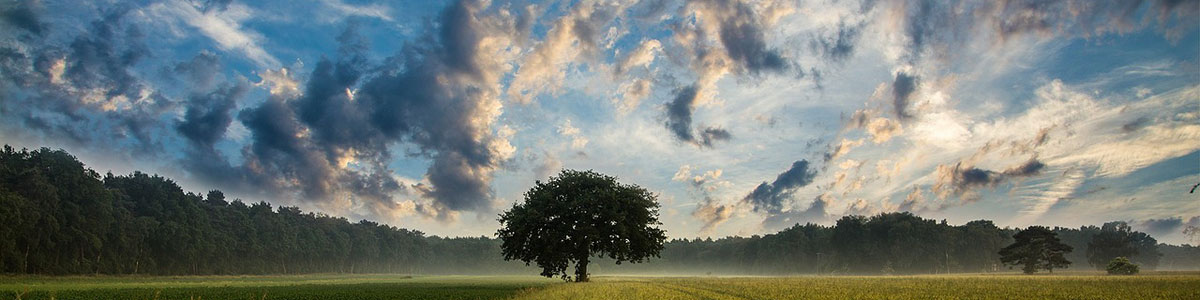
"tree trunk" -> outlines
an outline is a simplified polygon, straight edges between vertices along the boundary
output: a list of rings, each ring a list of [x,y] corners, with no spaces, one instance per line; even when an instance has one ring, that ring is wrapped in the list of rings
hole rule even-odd
[[[576,265],[576,282],[585,282],[589,281],[587,269],[587,265],[589,261],[587,256],[578,261]]]

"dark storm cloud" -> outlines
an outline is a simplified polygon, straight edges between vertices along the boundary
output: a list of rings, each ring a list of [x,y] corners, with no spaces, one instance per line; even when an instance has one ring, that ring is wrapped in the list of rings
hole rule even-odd
[[[30,5],[36,5],[37,1],[18,1],[10,2],[6,1],[6,3],[0,5],[0,21],[4,22],[38,36],[42,35],[46,29],[46,25],[41,22],[38,15]]]
[[[1172,218],[1154,219],[1148,219],[1143,221],[1138,224],[1139,230],[1143,231],[1156,236],[1160,236],[1175,233],[1185,225],[1182,217],[1170,217]]]
[[[5,48],[2,79],[13,88],[4,90],[4,113],[16,116],[11,124],[28,128],[30,136],[51,139],[63,139],[88,147],[94,142],[117,143],[130,146],[126,150],[139,155],[156,154],[161,151],[161,142],[155,133],[170,130],[161,125],[161,116],[175,107],[175,103],[147,86],[130,71],[151,53],[143,41],[144,37],[138,26],[123,20],[129,9],[123,6],[117,6],[86,26],[72,38],[64,35],[66,45],[37,37],[17,41],[20,47]],[[35,11],[26,10],[21,12],[31,14],[28,18],[38,18]]]
[[[676,90],[674,98],[665,105],[667,116],[666,126],[674,135],[679,141],[691,142],[695,140],[691,127],[693,106],[697,96],[697,88],[694,84]]]
[[[754,189],[753,191],[743,198],[743,202],[749,203],[753,206],[753,210],[757,212],[766,212],[770,214],[776,214],[780,212],[786,203],[790,201],[793,193],[799,188],[810,184],[816,176],[816,170],[809,170],[809,163],[805,160],[799,160],[794,162],[788,170],[778,175],[776,179],[771,183],[763,182]]]
[[[732,138],[732,134],[728,131],[724,129],[716,127],[708,127],[698,131],[698,133],[693,133],[692,122],[692,115],[695,108],[695,103],[697,96],[697,87],[694,85],[676,89],[674,98],[664,105],[666,110],[667,118],[665,126],[677,140],[690,143],[702,147],[713,147],[715,143],[722,141],[726,141]]]
[[[764,71],[779,72],[787,69],[788,63],[779,53],[778,49],[769,49],[766,44],[764,30],[761,18],[748,4],[735,0],[717,0],[708,2],[710,8],[725,11],[717,15],[723,16],[720,21],[718,37],[728,56],[734,60],[740,73],[746,73],[756,75]]]
[[[854,25],[848,25],[844,23],[839,23],[832,33],[819,35],[813,38],[810,42],[810,47],[813,51],[830,60],[839,62],[845,60],[853,55],[857,43],[863,27],[865,23]]]
[[[243,84],[234,84],[203,95],[194,95],[188,102],[188,107],[183,119],[175,128],[183,136],[197,145],[206,149],[211,149],[224,135],[233,120],[231,112],[236,106],[237,101],[248,92],[248,87]]]
[[[974,191],[981,188],[990,188],[1011,179],[1036,176],[1047,166],[1035,157],[1027,161],[1008,168],[1004,172],[999,172],[975,167],[963,162],[958,162],[953,166],[939,165],[935,173],[937,179],[932,189],[939,197],[944,198],[951,195],[970,202],[978,197]]]
[[[590,14],[583,18],[576,18],[572,24],[570,24],[572,32],[578,40],[582,52],[584,57],[594,57],[604,49],[596,44],[600,39],[600,34],[607,30],[610,22],[620,13],[617,5],[594,5]]]
[[[270,99],[257,107],[244,110],[239,114],[239,120],[252,132],[252,141],[248,151],[244,151],[246,163],[247,177],[256,177],[265,182],[277,182],[270,186],[262,187],[265,192],[283,192],[295,187],[302,191],[301,198],[316,201],[326,200],[333,188],[335,176],[333,167],[324,155],[310,148],[306,140],[302,138],[303,125],[297,122],[292,109],[279,99]],[[290,182],[294,182],[294,186],[290,186]],[[278,179],[273,181],[269,178]]]
[[[732,136],[726,129],[712,127],[708,127],[701,131],[701,137],[698,143],[703,146],[711,148],[715,142],[720,141],[726,141],[732,138]]]
[[[903,121],[913,117],[907,110],[909,103],[910,97],[917,87],[919,83],[919,79],[916,77],[903,72],[898,72],[892,85],[894,109],[899,120]]]
[[[423,196],[433,200],[434,207],[421,207],[421,211],[462,210],[486,210],[491,208],[490,174],[503,160],[491,145],[497,138],[478,121],[486,112],[484,89],[495,83],[484,81],[489,76],[479,57],[480,40],[492,33],[479,22],[480,2],[460,1],[446,8],[435,26],[428,28],[420,42],[411,44],[379,66],[370,66],[363,54],[368,48],[364,39],[357,36],[352,26],[337,39],[342,44],[337,60],[323,59],[318,62],[305,85],[303,96],[291,102],[273,99],[256,108],[243,111],[240,117],[253,134],[248,170],[279,178],[290,178],[299,183],[309,199],[326,200],[335,189],[344,188],[359,196],[375,200],[377,205],[392,206],[391,195],[404,190],[404,186],[393,179],[387,165],[392,159],[391,145],[406,143],[416,146],[412,155],[427,157],[433,161],[425,176],[430,184],[417,189]],[[343,169],[342,164],[352,158],[361,169]]]
[[[149,54],[149,49],[142,41],[143,35],[138,27],[131,24],[122,27],[121,20],[126,11],[118,11],[109,14],[100,20],[93,22],[91,33],[79,36],[70,45],[67,65],[64,76],[73,82],[76,87],[85,88],[103,88],[108,90],[107,97],[122,95],[135,99],[140,97],[141,82],[128,70]]]

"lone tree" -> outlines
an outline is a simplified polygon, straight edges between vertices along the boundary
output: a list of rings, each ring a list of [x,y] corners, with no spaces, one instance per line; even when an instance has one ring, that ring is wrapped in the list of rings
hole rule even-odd
[[[636,185],[619,184],[615,178],[590,171],[564,170],[546,182],[537,181],[534,187],[525,193],[523,203],[516,204],[509,210],[501,214],[499,220],[502,228],[496,233],[502,241],[501,250],[506,260],[522,260],[528,265],[533,262],[543,269],[540,275],[548,277],[560,276],[565,280],[572,280],[566,270],[569,264],[575,263],[575,282],[588,282],[587,266],[591,257],[609,257],[619,264],[623,262],[641,262],[651,257],[658,257],[665,239],[664,231],[655,226],[661,224],[658,219],[658,203],[655,195]]]
[[[1015,242],[999,251],[1001,263],[1011,266],[1021,266],[1024,274],[1032,274],[1043,268],[1052,273],[1054,268],[1065,268],[1072,263],[1064,258],[1064,254],[1074,251],[1072,247],[1061,243],[1056,233],[1042,226],[1032,226],[1013,235]]]

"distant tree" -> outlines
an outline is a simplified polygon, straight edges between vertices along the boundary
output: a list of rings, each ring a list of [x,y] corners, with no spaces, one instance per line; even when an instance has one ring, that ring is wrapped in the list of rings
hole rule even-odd
[[[509,210],[501,214],[499,220],[501,227],[496,234],[502,240],[501,251],[506,260],[520,260],[528,264],[533,262],[543,269],[541,275],[548,277],[559,275],[565,280],[571,279],[566,270],[568,265],[573,262],[575,266],[575,282],[588,281],[587,265],[591,256],[613,258],[618,264],[622,262],[641,262],[651,257],[657,257],[662,249],[665,238],[664,231],[654,226],[661,224],[658,219],[658,205],[655,195],[636,185],[624,185],[617,182],[616,178],[591,171],[564,170],[546,182],[539,181],[525,194],[523,203],[516,204]]]
[[[1131,275],[1139,273],[1139,266],[1133,263],[1128,259],[1124,257],[1116,257],[1107,264],[1106,269],[1108,274],[1113,275]]]
[[[1073,248],[1062,243],[1054,232],[1043,226],[1031,226],[1013,236],[1015,242],[999,251],[1001,263],[1011,266],[1021,266],[1024,273],[1031,274],[1043,269],[1053,272],[1053,268],[1065,268],[1072,263],[1064,258],[1064,254],[1071,252]]]
[[[1088,243],[1087,256],[1090,264],[1100,270],[1105,269],[1110,261],[1118,257],[1124,257],[1138,262],[1152,269],[1156,267],[1161,256],[1157,248],[1157,241],[1145,233],[1134,231],[1127,223],[1118,221],[1104,224],[1099,233],[1093,236],[1092,240]]]

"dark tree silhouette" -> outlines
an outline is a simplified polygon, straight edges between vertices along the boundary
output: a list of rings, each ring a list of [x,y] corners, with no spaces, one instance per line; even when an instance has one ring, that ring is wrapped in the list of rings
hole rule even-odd
[[[564,170],[546,182],[537,181],[533,188],[525,193],[524,202],[501,214],[499,220],[501,227],[497,234],[502,241],[501,250],[506,260],[520,260],[528,264],[533,262],[543,269],[541,275],[548,277],[559,275],[565,280],[571,279],[566,271],[568,264],[574,262],[576,282],[588,281],[587,265],[591,256],[606,257],[617,262],[641,262],[651,257],[657,257],[663,248],[666,233],[655,226],[661,224],[658,219],[658,205],[655,195],[636,185],[624,185],[617,182],[616,178],[591,171]]]
[[[1088,262],[1099,270],[1104,270],[1111,261],[1118,257],[1128,258],[1146,265],[1151,269],[1155,268],[1161,255],[1157,249],[1157,241],[1144,233],[1134,231],[1127,223],[1118,221],[1106,223],[1102,226],[1100,232],[1094,235],[1088,245],[1087,254]]]
[[[1056,233],[1043,226],[1031,226],[1013,236],[1015,242],[999,251],[1001,263],[1011,266],[1022,266],[1023,273],[1032,274],[1041,269],[1049,270],[1052,274],[1054,268],[1064,268],[1072,264],[1063,255],[1073,251],[1073,247],[1061,243]]]

